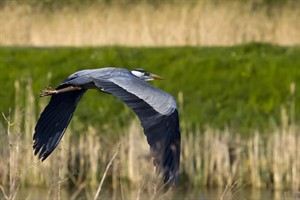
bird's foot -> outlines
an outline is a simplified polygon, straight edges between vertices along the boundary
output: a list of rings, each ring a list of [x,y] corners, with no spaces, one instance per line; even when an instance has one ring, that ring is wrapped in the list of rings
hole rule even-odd
[[[54,89],[53,90],[51,86],[46,87],[43,91],[42,89],[42,91],[39,95],[39,97],[41,97],[53,95],[58,93],[58,91]]]

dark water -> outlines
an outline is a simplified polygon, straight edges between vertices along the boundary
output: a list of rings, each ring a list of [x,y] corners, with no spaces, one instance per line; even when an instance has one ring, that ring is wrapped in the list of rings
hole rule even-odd
[[[295,192],[287,190],[275,191],[265,189],[257,190],[250,189],[246,188],[242,188],[235,192],[228,192],[224,193],[224,189],[210,189],[202,188],[189,190],[187,189],[182,189],[178,188],[174,190],[168,192],[164,191],[158,191],[154,192],[152,187],[150,192],[145,190],[140,192],[139,189],[136,189],[119,192],[115,192],[111,190],[102,189],[98,198],[99,199],[134,199],[138,200],[147,199],[152,199],[197,200],[300,200],[300,192]],[[17,193],[16,199],[25,199],[30,200],[37,199],[35,200],[44,199],[79,199],[83,200],[88,199],[92,199],[97,191],[85,190],[81,190],[80,192],[72,191],[63,188],[58,192],[44,188],[39,188],[32,187],[28,188],[20,188]],[[5,199],[3,194],[1,191],[0,199]]]

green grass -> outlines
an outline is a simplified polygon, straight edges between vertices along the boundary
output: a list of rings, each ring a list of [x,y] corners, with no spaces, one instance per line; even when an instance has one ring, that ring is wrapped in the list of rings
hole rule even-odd
[[[0,47],[0,78],[2,86],[0,93],[0,111],[6,113],[14,106],[14,82],[17,78],[24,84],[28,76],[32,77],[35,96],[46,86],[51,85],[55,87],[68,76],[78,70],[114,66],[132,69],[139,67],[146,69],[153,73],[166,77],[166,81],[158,81],[153,84],[170,93],[177,98],[178,92],[182,92],[184,97],[183,108],[180,112],[182,122],[189,126],[196,125],[203,127],[207,125],[217,128],[229,127],[233,130],[244,132],[255,129],[268,129],[280,124],[280,107],[284,106],[289,110],[291,100],[296,103],[296,120],[300,120],[300,83],[300,47],[281,47],[264,44],[248,44],[234,47],[185,47],[163,48],[128,48],[124,47],[82,48],[36,48],[24,47],[20,48],[8,47]],[[87,93],[79,104],[75,117],[84,124],[90,123],[100,128],[111,127],[119,128],[127,125],[128,119],[135,116],[119,99],[106,94],[97,94],[95,90]],[[291,82],[296,84],[295,94],[291,96],[290,89]],[[48,72],[52,72],[52,79],[49,83],[46,78]],[[37,96],[36,101],[40,101]]]

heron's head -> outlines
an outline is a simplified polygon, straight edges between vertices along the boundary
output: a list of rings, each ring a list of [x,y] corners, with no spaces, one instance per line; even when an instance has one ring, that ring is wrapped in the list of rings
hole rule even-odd
[[[149,72],[142,69],[134,69],[136,70],[132,70],[131,73],[137,77],[145,81],[159,80],[163,80],[164,78],[160,76],[153,74],[149,73]]]

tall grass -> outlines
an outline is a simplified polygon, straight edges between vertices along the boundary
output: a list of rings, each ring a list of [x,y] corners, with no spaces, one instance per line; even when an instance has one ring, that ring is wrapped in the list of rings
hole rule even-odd
[[[61,143],[51,156],[43,163],[34,158],[32,150],[32,139],[33,129],[36,122],[34,104],[38,103],[43,107],[47,100],[39,99],[37,103],[31,87],[32,83],[29,77],[26,85],[21,87],[17,80],[15,84],[16,92],[16,102],[20,97],[20,93],[25,92],[27,102],[23,112],[17,102],[15,110],[10,119],[5,115],[7,124],[1,130],[0,169],[0,186],[7,196],[13,197],[19,187],[30,186],[47,186],[49,190],[48,199],[60,198],[61,187],[70,186],[78,190],[71,199],[75,199],[83,191],[90,199],[96,191],[102,176],[107,174],[106,181],[101,183],[106,187],[121,190],[123,197],[132,195],[127,192],[129,188],[137,188],[138,192],[134,195],[143,198],[142,193],[151,194],[155,191],[155,196],[163,195],[159,188],[153,186],[159,186],[159,179],[156,178],[148,146],[139,123],[135,119],[131,124],[128,130],[124,129],[121,138],[110,138],[104,133],[99,133],[96,129],[89,125],[84,133],[76,135],[73,126],[76,121],[76,117],[70,125]],[[182,120],[182,152],[180,176],[180,185],[193,187],[208,186],[229,187],[228,191],[234,192],[237,184],[255,188],[266,188],[300,190],[300,154],[299,150],[300,140],[300,127],[294,123],[291,117],[287,115],[286,109],[282,108],[281,116],[282,120],[282,127],[275,128],[270,134],[261,134],[258,130],[246,138],[236,134],[231,134],[230,129],[222,130],[216,130],[206,127],[203,131],[196,127],[188,127]],[[110,161],[117,148],[119,153],[114,155],[114,162]],[[113,198],[121,198],[119,193],[115,193]],[[105,167],[112,164],[110,170]],[[180,99],[184,98],[182,93]]]
[[[80,7],[76,9],[67,7],[49,12],[29,6],[17,4],[8,4],[0,9],[0,45],[41,46],[88,46],[111,45],[144,46],[158,46],[201,45],[209,46],[214,45],[232,45],[250,42],[262,42],[283,45],[300,45],[300,28],[299,24],[300,6],[292,1],[279,6],[274,6],[254,1],[246,3],[238,1],[196,1],[192,3],[163,4],[156,6],[145,3],[140,3],[124,5],[120,4],[105,5],[99,4]]]

